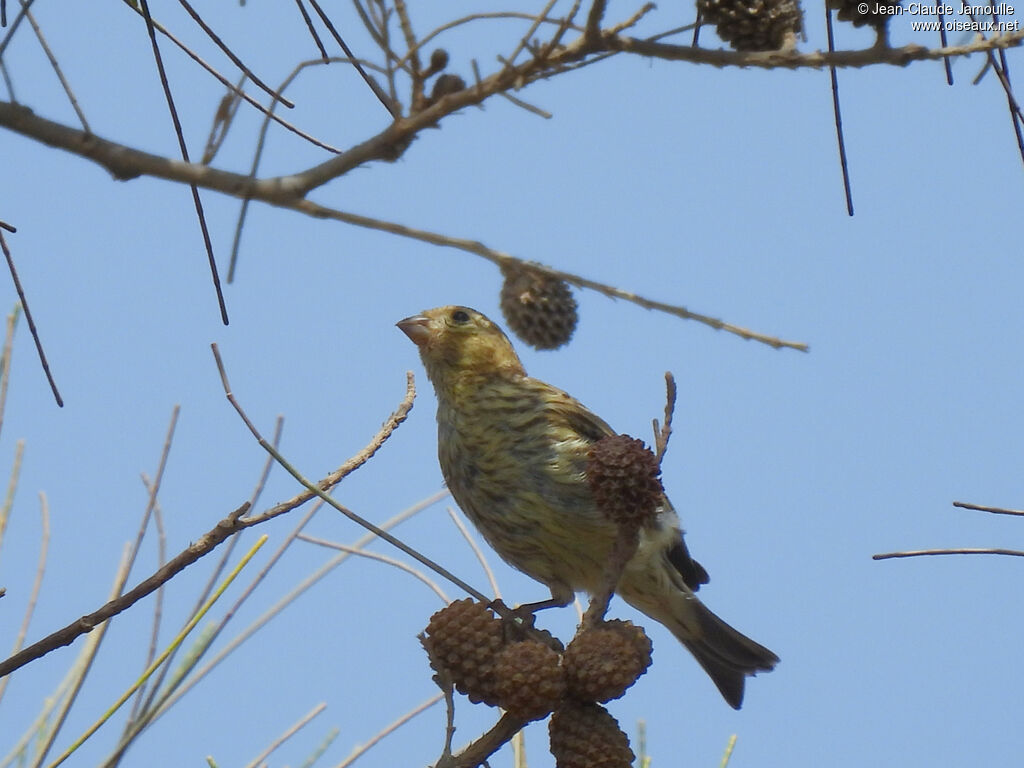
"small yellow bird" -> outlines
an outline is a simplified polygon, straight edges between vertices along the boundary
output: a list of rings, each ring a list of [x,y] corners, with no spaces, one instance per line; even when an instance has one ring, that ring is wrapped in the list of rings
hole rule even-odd
[[[617,535],[617,527],[595,507],[586,477],[588,449],[601,438],[615,433],[606,423],[565,392],[528,376],[503,330],[478,311],[462,306],[445,306],[404,319],[396,324],[417,346],[438,401],[438,453],[441,470],[454,499],[494,549],[509,564],[549,587],[553,598],[533,607],[569,605],[577,591],[593,592],[601,588],[603,573]],[[641,531],[637,551],[628,563],[615,590],[628,604],[666,626],[691,652],[733,708],[741,707],[746,676],[772,669],[779,660],[775,654],[722,621],[693,595],[709,579],[703,567],[691,558],[683,540],[679,520],[669,500],[664,496],[654,523]]]

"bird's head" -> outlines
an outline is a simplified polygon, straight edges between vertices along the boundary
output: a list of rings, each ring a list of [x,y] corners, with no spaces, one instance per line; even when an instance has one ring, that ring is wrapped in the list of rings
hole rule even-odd
[[[424,311],[402,320],[396,324],[418,347],[429,377],[437,389],[452,385],[452,379],[462,374],[524,374],[524,369],[509,340],[500,328],[480,312],[464,306],[446,306]]]

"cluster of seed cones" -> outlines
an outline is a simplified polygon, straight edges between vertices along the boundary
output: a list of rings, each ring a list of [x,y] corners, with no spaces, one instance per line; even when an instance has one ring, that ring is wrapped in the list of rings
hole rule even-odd
[[[797,35],[802,31],[802,12],[798,0],[697,0],[697,9],[703,22],[715,25],[719,37],[738,51],[774,51],[793,44]]]
[[[742,51],[775,51],[792,46],[803,29],[802,9],[798,0],[695,0],[701,22],[715,25],[718,36],[733,48]],[[883,30],[892,14],[892,8],[899,0],[870,0],[866,4],[860,0],[827,0],[828,8],[837,10],[837,19],[852,23],[857,27],[869,25],[878,30]]]
[[[421,639],[440,681],[447,681],[472,701],[500,707],[523,720],[539,720],[554,712],[549,725],[551,750],[559,768],[582,768],[593,766],[628,768],[634,757],[627,737],[601,703],[621,697],[651,663],[651,644],[643,629],[627,621],[612,620],[581,630],[564,651],[553,637],[549,645],[528,635],[496,617],[486,605],[469,599],[454,602],[433,615]]]

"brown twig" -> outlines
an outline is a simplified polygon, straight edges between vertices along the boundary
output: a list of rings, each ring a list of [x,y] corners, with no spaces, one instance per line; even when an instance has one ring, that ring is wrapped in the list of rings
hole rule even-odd
[[[218,622],[204,636],[204,642],[199,651],[190,652],[184,669],[175,670],[170,682],[165,686],[163,682],[170,667],[173,655],[166,660],[160,677],[152,685],[147,699],[137,716],[133,716],[126,724],[117,747],[110,757],[102,763],[102,768],[112,768],[119,763],[127,749],[138,735],[169,709],[172,703],[200,680],[212,666],[208,664],[204,671],[186,679],[230,621],[274,567],[319,509],[319,503],[306,512],[306,513]],[[208,587],[201,593],[200,607],[205,603],[211,591]],[[236,535],[231,538],[226,551],[234,547],[240,537]],[[185,625],[194,617],[201,608],[194,608],[188,616]],[[220,563],[214,573],[220,574]]]
[[[44,35],[31,12],[26,9],[25,16],[28,20],[64,91],[67,96],[72,107],[86,132],[90,132],[90,127],[74,93]]]
[[[986,554],[1003,555],[1024,557],[1024,551],[998,548],[957,548],[955,549],[934,549],[892,552],[872,555],[872,560],[878,560],[933,555],[974,554]]]
[[[848,166],[840,105],[837,73],[835,65],[830,65],[829,68],[834,119],[847,213],[852,217],[854,212],[850,179]],[[833,30],[832,10],[827,2],[824,6],[829,53],[835,53]]]
[[[368,73],[363,67],[358,59],[341,36],[330,19],[316,0],[308,0],[347,57],[349,61],[377,98],[396,120],[402,115],[397,107],[376,81]]]
[[[417,41],[412,26],[405,0],[394,0],[394,8],[399,21],[399,25],[406,43],[407,52],[403,61],[407,58],[412,83],[411,92],[411,111],[415,112],[420,110],[425,102],[424,93],[421,61],[418,52]]]
[[[505,712],[493,727],[448,761],[439,761],[435,764],[435,768],[477,768],[526,725],[526,721]]]
[[[130,607],[209,552],[238,530],[249,526],[240,518],[248,509],[248,504],[244,504],[230,514],[195,542],[131,590],[116,598],[110,600],[97,610],[82,617],[13,655],[0,663],[0,678],[14,671],[58,648],[68,645],[82,635],[90,632],[102,623]]]
[[[955,501],[951,504],[955,507],[971,510],[982,511],[997,514],[1024,516],[1024,510],[1020,510],[996,507],[977,505],[970,503]]]
[[[295,0],[297,6],[300,13],[315,44],[320,52],[322,61],[326,61],[329,58],[325,47],[315,27],[309,14],[301,0]]]
[[[689,310],[681,306],[653,300],[628,291],[577,275],[530,262],[530,269],[583,288],[590,289],[612,298],[622,299],[648,309],[659,311],[689,320],[693,320],[718,330],[722,330],[748,340],[753,340],[775,348],[790,348],[805,352],[810,349],[807,343],[786,340],[756,332],[728,322]],[[394,223],[334,210],[303,199],[293,204],[281,206],[305,212],[317,218],[329,218],[364,227],[384,231],[441,246],[454,248],[476,254],[498,265],[521,265],[525,261],[490,248],[478,241],[447,236]]]
[[[165,699],[161,703],[152,716],[154,720],[165,712],[227,657],[288,606],[332,571],[351,557],[350,553],[340,553],[318,569],[266,611],[223,647],[200,669],[183,682],[181,686]],[[445,491],[433,495],[404,510],[383,523],[382,527],[389,530],[436,503],[447,495]],[[308,522],[319,507],[313,507],[289,536],[296,536]],[[358,548],[367,546],[377,538],[368,532],[353,545]],[[278,550],[283,553],[285,544]],[[227,617],[222,620],[222,625],[226,623]]]
[[[601,37],[601,25],[604,13],[606,9],[607,0],[593,0],[588,16],[585,29],[585,38],[592,44],[597,44]]]
[[[154,19],[153,24],[157,30],[228,89],[234,90],[235,86],[224,76],[206,62],[169,31]],[[308,142],[329,152],[336,153],[340,150],[316,138],[287,121],[274,114],[271,119],[286,129]],[[263,114],[268,114],[268,110],[251,96],[243,91],[238,91],[238,96]],[[272,104],[280,103],[289,108],[294,107],[293,103],[275,94]],[[130,4],[127,5],[141,15],[141,11]],[[129,179],[139,174],[129,174]]]
[[[267,85],[248,67],[239,58],[204,21],[187,0],[178,0],[179,3],[188,14],[214,43],[248,79],[272,98],[288,107],[294,107],[292,103],[284,99]],[[143,12],[148,14],[148,9]]]
[[[63,401],[51,372],[35,323],[27,303],[27,299],[7,244],[2,231],[0,231],[0,248],[3,252],[17,293],[39,357],[41,365],[56,401],[59,407],[63,407]]]
[[[216,156],[224,142],[236,116],[240,100],[238,93],[244,83],[246,77],[243,73],[235,91],[229,90],[224,95],[215,112],[212,124],[200,162],[204,165],[209,165]]]
[[[178,142],[181,156],[185,164],[190,162],[189,154],[160,51],[153,20],[149,10],[148,0],[138,0],[144,17],[160,81]],[[197,186],[193,183],[189,185],[192,192],[193,201],[202,235],[222,321],[225,326],[229,324],[226,305],[202,203]]]
[[[664,424],[660,427],[657,419],[653,419],[655,453],[659,466],[664,457],[672,430],[672,422],[677,394],[676,384],[672,372],[666,371],[665,375],[666,387],[666,403],[664,413]]]
[[[487,602],[487,597],[440,565],[396,537],[340,504],[326,493],[330,486],[324,488],[324,481],[314,484],[299,472],[274,448],[263,437],[242,408],[232,392],[217,344],[211,344],[224,392],[229,402],[262,448],[266,451],[311,494],[319,497],[346,517],[453,583],[481,602]],[[403,421],[412,405],[415,395],[414,379],[412,373],[407,372],[407,394],[403,404],[407,406],[395,426]],[[380,445],[368,453],[364,449],[365,459],[358,455],[352,461],[360,465],[370,458]]]

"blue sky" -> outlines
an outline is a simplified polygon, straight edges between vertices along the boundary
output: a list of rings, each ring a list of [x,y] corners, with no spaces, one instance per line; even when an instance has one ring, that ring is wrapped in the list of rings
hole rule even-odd
[[[991,73],[973,88],[981,58],[955,62],[956,86],[946,86],[940,63],[841,71],[840,80],[856,217],[845,215],[826,72],[751,72],[621,57],[529,88],[521,96],[555,114],[545,121],[498,98],[423,133],[400,161],[358,170],[310,195],[328,206],[458,236],[770,334],[810,343],[810,354],[774,349],[580,290],[581,321],[571,345],[551,354],[519,346],[527,371],[572,393],[619,430],[646,439],[664,404],[663,372],[673,370],[680,387],[674,434],[664,466],[664,483],[688,530],[688,543],[713,579],[700,595],[721,617],[779,653],[779,667],[749,682],[744,710],[734,713],[668,631],[649,623],[655,665],[611,711],[630,735],[644,719],[654,765],[716,765],[731,733],[738,734],[734,766],[1010,765],[1020,753],[1017,651],[1024,623],[1014,607],[1021,564],[1014,558],[958,557],[872,562],[872,553],[918,547],[1021,546],[1021,521],[952,508],[952,500],[1021,507],[1021,218],[1024,178],[1003,94]],[[154,473],[172,407],[182,410],[160,497],[173,554],[247,498],[266,457],[225,401],[208,346],[219,343],[237,397],[263,431],[284,414],[283,453],[310,477],[321,477],[361,448],[400,401],[410,368],[420,389],[412,415],[373,460],[339,486],[339,501],[378,523],[439,490],[433,398],[414,349],[393,323],[422,308],[460,302],[498,319],[499,271],[473,255],[255,205],[249,215],[236,282],[225,290],[232,325],[220,325],[188,189],[149,179],[118,183],[89,162],[4,133],[0,217],[20,229],[8,236],[66,406],[54,406],[22,322],[0,444],[0,467],[23,438],[26,456],[0,563],[0,648],[13,644],[37,558],[39,491],[48,494],[52,529],[49,564],[30,641],[103,603],[125,542],[133,538],[147,498],[138,473]],[[321,764],[330,765],[436,690],[415,636],[441,603],[424,585],[383,564],[354,559],[333,572],[232,656],[139,741],[128,760],[195,765],[211,754],[223,765],[242,765],[321,700],[328,709],[270,762],[297,766],[333,726],[341,732]],[[177,152],[140,20],[117,4],[80,8],[40,2],[36,10],[97,134],[154,152]],[[335,66],[305,74],[289,94],[299,105],[288,118],[342,148],[386,126],[387,115],[350,70]],[[299,20],[252,4],[199,9],[271,84],[315,52]],[[152,600],[116,620],[56,748],[59,752],[135,680],[148,642]],[[75,645],[18,672],[0,706],[0,753],[14,744],[74,657]],[[401,537],[482,589],[487,581],[441,502],[399,528]],[[74,121],[35,42],[24,29],[4,57],[20,100],[51,119]],[[168,66],[193,154],[199,154],[222,90],[184,58],[168,53]],[[298,541],[242,609],[221,644],[332,555]],[[509,52],[524,30],[518,22],[491,21],[445,39],[453,70],[470,80],[473,57],[489,72],[495,51]],[[440,753],[444,719],[437,707],[376,747],[368,764],[428,764]],[[179,625],[213,564],[202,561],[168,585],[164,610],[169,627]],[[269,142],[265,172],[282,174],[316,162],[320,154],[278,131]],[[216,253],[224,271],[239,202],[204,193]],[[247,169],[259,122],[243,110],[218,165]],[[337,514],[322,510],[308,528],[311,535],[351,544],[363,532]],[[495,713],[457,701],[455,743],[463,744],[490,726]],[[506,601],[541,600],[544,589],[492,559]],[[117,728],[107,725],[70,763],[94,765],[111,750]],[[262,500],[264,507],[295,494],[296,483],[275,469]],[[153,12],[221,63],[170,4]],[[331,13],[357,51],[368,45],[347,5]],[[302,513],[263,527],[272,539],[253,565],[264,563]],[[548,765],[545,725],[526,733],[531,765]],[[576,618],[569,610],[544,614],[541,623],[568,639]],[[839,26],[839,46],[868,45],[870,34]],[[155,568],[155,543],[149,540],[133,583]],[[808,19],[810,49],[822,45],[822,18]],[[627,17],[634,7],[612,2],[609,18]],[[909,22],[900,20],[893,38],[909,41]],[[640,620],[618,600],[613,615]],[[507,750],[490,764],[511,765]]]

